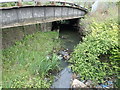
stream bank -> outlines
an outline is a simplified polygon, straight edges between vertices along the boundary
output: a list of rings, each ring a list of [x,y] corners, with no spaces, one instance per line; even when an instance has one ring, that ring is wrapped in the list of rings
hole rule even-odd
[[[55,39],[58,38],[58,32],[53,32],[49,31],[51,32],[38,32],[31,35],[27,35],[25,38],[20,41],[14,42],[16,43],[12,46],[3,50],[2,51],[3,55],[2,60],[3,64],[2,65],[2,86],[4,88],[49,88],[51,84],[52,76],[50,73],[52,71],[56,71],[59,69],[57,68],[59,63],[56,55],[52,54],[52,57],[49,59],[45,57],[49,54],[50,54],[54,47],[55,48],[59,48],[59,42]]]

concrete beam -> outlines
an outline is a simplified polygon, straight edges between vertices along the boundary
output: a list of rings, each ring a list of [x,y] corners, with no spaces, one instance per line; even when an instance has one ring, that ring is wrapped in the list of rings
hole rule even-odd
[[[0,24],[1,22],[2,24],[1,28],[6,28],[19,26],[28,25],[34,24],[41,23],[51,22],[61,20],[71,19],[83,17],[86,13],[86,11],[85,10],[73,7],[65,6],[26,6],[22,7],[17,7],[7,8],[3,8],[1,9],[0,7],[0,11],[2,11],[2,13],[0,13],[0,17],[2,17],[2,20],[0,20]]]

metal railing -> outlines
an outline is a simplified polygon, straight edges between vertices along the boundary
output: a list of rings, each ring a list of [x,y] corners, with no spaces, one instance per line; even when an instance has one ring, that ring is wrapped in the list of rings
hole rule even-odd
[[[17,2],[18,4],[16,5],[20,5],[21,4],[22,6],[22,2],[32,2],[37,3],[38,6],[38,2],[40,4],[44,4],[49,3],[54,4],[59,3],[63,5],[67,4],[71,5],[75,5],[74,4],[73,0],[0,0],[0,3],[4,3]]]
[[[0,0],[0,3],[13,2],[27,2],[32,1],[44,3],[45,2],[63,2],[74,3],[73,0]]]
[[[12,3],[10,2],[15,3],[13,2],[17,3],[17,7],[18,6],[30,5],[35,6],[50,5],[55,5],[66,6],[70,6],[79,8],[83,9],[87,11],[87,9],[73,2],[76,0],[0,0],[0,5],[3,3],[3,4],[6,3]],[[33,3],[31,4],[24,4],[24,2],[28,2],[26,3],[31,2]],[[3,5],[4,6],[0,6],[0,7],[7,7]],[[16,4],[14,5],[15,7],[16,5]],[[8,7],[10,7],[9,5]]]

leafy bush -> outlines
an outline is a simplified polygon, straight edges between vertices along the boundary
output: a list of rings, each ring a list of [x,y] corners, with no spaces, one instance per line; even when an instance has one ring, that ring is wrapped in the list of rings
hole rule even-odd
[[[53,49],[54,48],[58,48],[59,46],[59,41],[57,41],[57,40],[53,42],[53,39],[55,39],[58,37],[58,33],[56,32],[39,32],[32,35],[29,35],[27,36],[21,41],[16,42],[14,46],[11,47],[4,50],[3,51],[3,88],[16,88],[33,87],[44,88],[48,88],[50,87],[50,83],[52,79],[52,77],[50,73],[48,72],[59,69],[58,68],[59,62],[58,63],[57,57],[55,54],[51,54],[51,58],[49,59],[46,58],[47,55],[50,54]],[[51,80],[46,81],[45,79],[46,77],[50,79]]]
[[[71,66],[73,70],[74,71],[79,74],[82,78],[83,79],[90,79],[94,81],[99,83],[102,82],[105,77],[112,76],[115,72],[112,66],[111,68],[110,66],[111,65],[103,60],[103,62],[100,61],[98,57],[102,54],[108,54],[109,50],[112,50],[110,49],[118,47],[118,25],[116,21],[112,19],[104,22],[101,22],[99,23],[94,20],[90,26],[92,32],[85,37],[83,38],[83,42],[80,43],[75,49],[72,55],[70,62],[74,63],[75,64]],[[114,65],[116,66],[115,63]],[[117,71],[116,72],[117,74]]]
[[[110,51],[111,56],[109,57],[110,59],[110,64],[111,66],[114,70],[114,75],[115,73],[117,77],[116,84],[117,87],[120,88],[120,48],[114,48],[111,50]]]
[[[120,71],[120,48],[114,48],[111,50],[110,51],[111,56],[109,57],[110,59],[110,63],[112,67],[113,67],[115,71]]]

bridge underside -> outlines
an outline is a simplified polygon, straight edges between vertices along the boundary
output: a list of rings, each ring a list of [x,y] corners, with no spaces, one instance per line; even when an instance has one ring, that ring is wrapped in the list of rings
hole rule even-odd
[[[21,7],[17,7],[5,8],[1,8],[0,11],[1,12],[3,13],[0,13],[0,18],[3,20],[0,20],[0,24],[1,22],[2,24],[1,28],[6,28],[19,26],[28,25],[40,23],[44,23],[49,22],[57,21],[70,19],[79,18],[83,17],[86,13],[87,12],[83,9],[69,6],[25,6]]]

